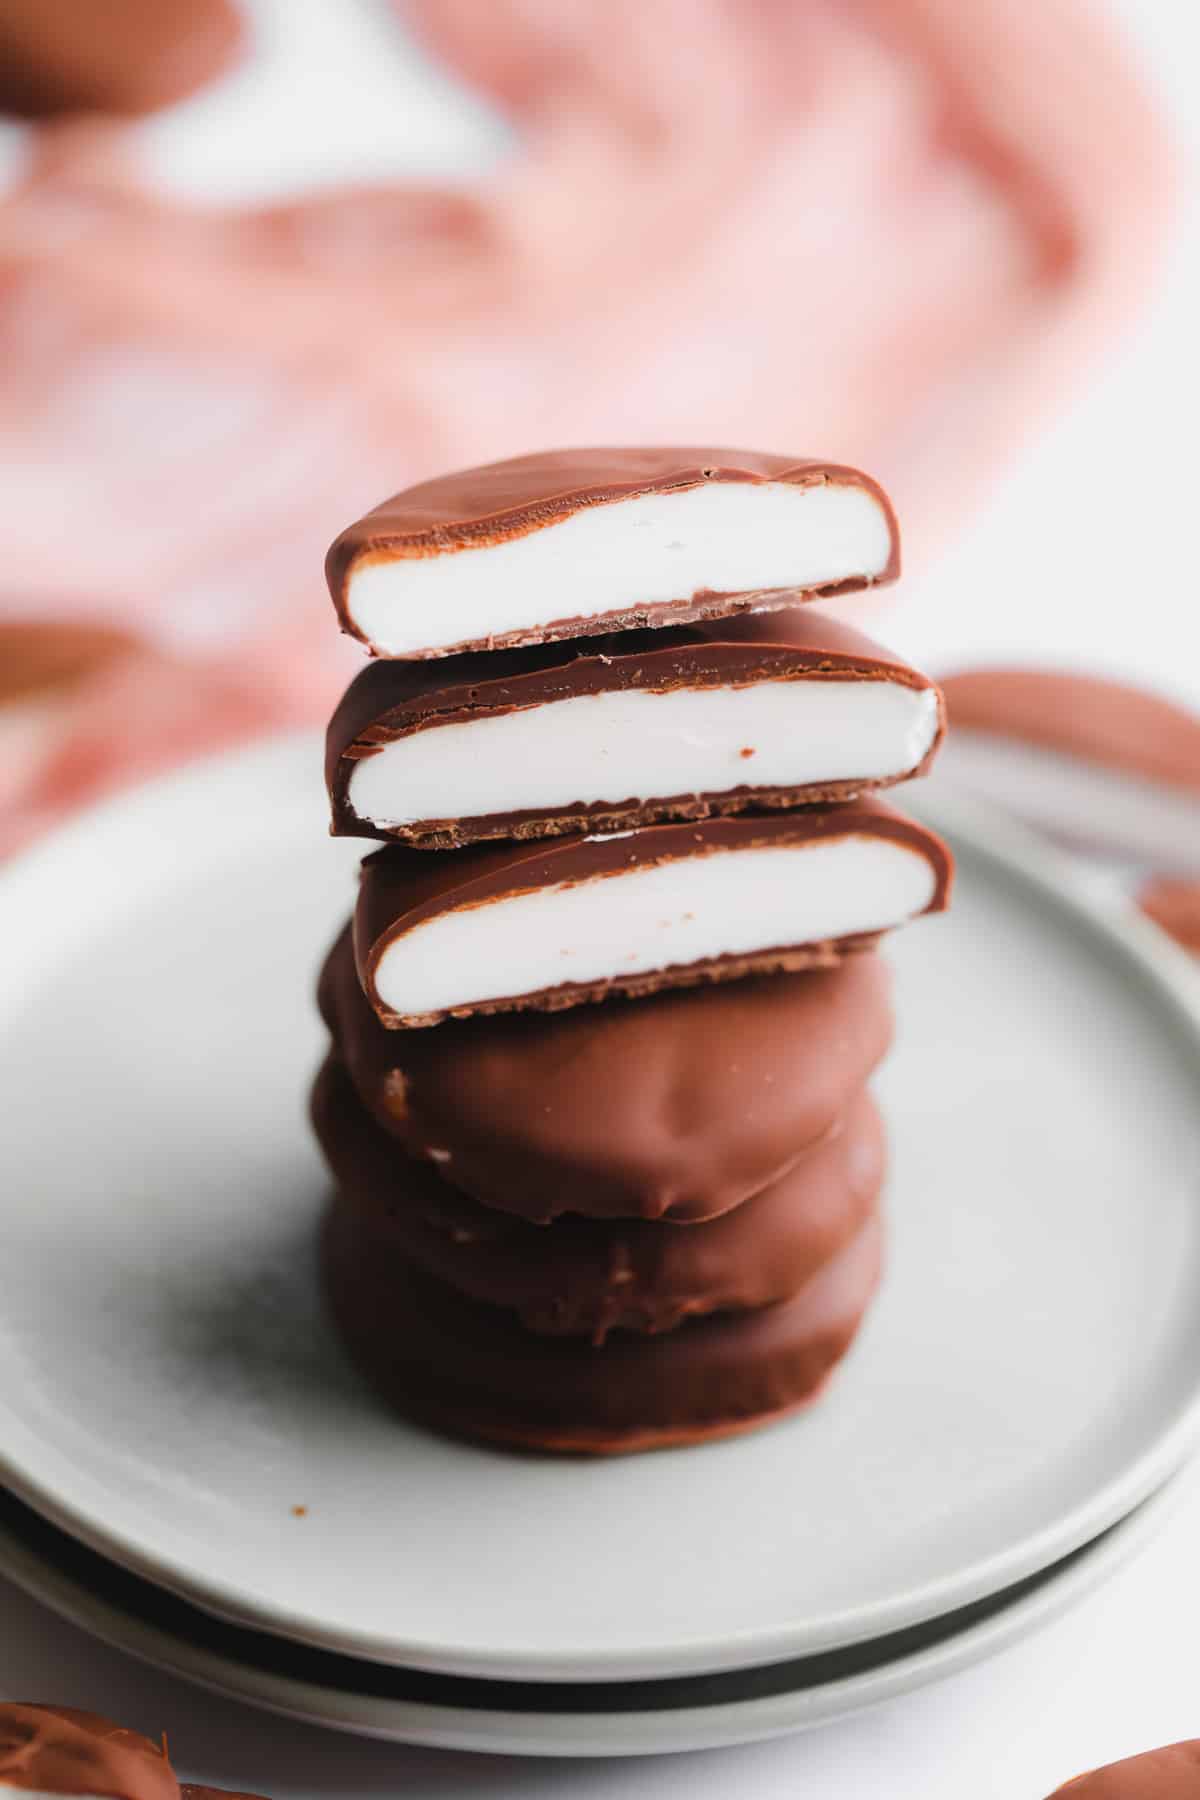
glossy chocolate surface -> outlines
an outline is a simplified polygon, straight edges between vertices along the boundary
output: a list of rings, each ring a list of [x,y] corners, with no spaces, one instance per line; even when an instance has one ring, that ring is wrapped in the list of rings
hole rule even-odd
[[[776,1181],[841,1117],[889,1046],[892,1030],[889,971],[879,956],[865,953],[829,970],[676,991],[547,1014],[516,1013],[443,1024],[433,1031],[393,1032],[381,1026],[358,985],[348,932],[342,934],[329,953],[318,987],[319,1006],[362,1101],[409,1155],[430,1161],[446,1182],[485,1204],[540,1222],[570,1211],[593,1217],[698,1220],[718,1216]]]
[[[651,1338],[613,1331],[599,1347],[584,1340],[533,1335],[510,1314],[477,1304],[417,1272],[400,1258],[385,1258],[353,1208],[336,1202],[327,1219],[323,1248],[325,1286],[335,1321],[352,1358],[383,1397],[403,1413],[450,1434],[538,1450],[606,1454],[661,1448],[731,1435],[777,1418],[813,1398],[850,1344],[878,1283],[883,1235],[877,1214],[793,1298],[751,1313],[712,1314]]]
[[[792,1296],[862,1227],[881,1190],[886,1163],[879,1113],[864,1090],[831,1134],[809,1151],[776,1184],[707,1224],[682,1227],[667,1222],[560,1219],[551,1226],[533,1224],[475,1202],[440,1178],[433,1165],[408,1157],[362,1106],[343,1067],[331,1057],[316,1079],[312,1105],[314,1124],[341,1198],[378,1237],[382,1253],[403,1255],[410,1263],[471,1298],[516,1312],[527,1329],[552,1335],[587,1336],[600,1343],[613,1329],[657,1333],[697,1314],[753,1309]]]

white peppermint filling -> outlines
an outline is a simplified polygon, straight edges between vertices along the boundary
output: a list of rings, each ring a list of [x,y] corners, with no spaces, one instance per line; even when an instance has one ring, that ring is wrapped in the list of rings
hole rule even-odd
[[[534,993],[566,983],[591,983],[713,959],[892,928],[924,910],[934,896],[935,873],[925,855],[895,841],[862,834],[800,844],[715,852],[633,869],[626,873],[532,891],[434,916],[394,939],[380,955],[375,978],[380,1000],[398,1015],[416,1015]]]
[[[568,618],[585,618],[691,598],[700,590],[733,593],[812,588],[847,579],[882,575],[890,557],[890,530],[882,505],[872,493],[853,485],[712,482],[694,488],[595,505],[514,539],[426,556],[373,560],[352,568],[347,585],[347,610],[358,630],[385,656],[443,652],[464,643],[536,630]]]
[[[725,791],[738,786],[791,787],[907,775],[921,763],[933,743],[938,723],[936,695],[898,682],[801,679],[757,682],[740,688],[679,689],[661,693],[638,691],[574,697],[511,713],[425,729],[396,740],[355,765],[348,786],[350,804],[359,817],[382,827],[628,800]]]
[[[948,780],[968,788],[1055,839],[1145,863],[1157,869],[1193,871],[1200,867],[1200,797],[1181,789],[1058,752],[963,727],[949,734],[948,757],[937,765]]]

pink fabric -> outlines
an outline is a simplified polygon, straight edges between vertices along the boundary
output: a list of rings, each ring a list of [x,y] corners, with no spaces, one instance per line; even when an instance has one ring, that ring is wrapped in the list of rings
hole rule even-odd
[[[662,0],[412,0],[404,15],[435,51],[512,115],[521,149],[477,194],[365,189],[239,215],[169,205],[140,190],[125,172],[116,128],[48,128],[30,178],[0,209],[0,451],[6,502],[0,517],[3,602],[10,615],[116,618],[143,634],[147,647],[121,680],[110,668],[84,693],[23,791],[28,830],[114,781],[283,719],[321,716],[348,669],[320,580],[322,551],[341,524],[386,493],[439,469],[569,441],[727,441],[861,461],[894,489],[912,563],[922,559],[1138,297],[1161,237],[1170,162],[1156,116],[1097,5],[1064,0]]]

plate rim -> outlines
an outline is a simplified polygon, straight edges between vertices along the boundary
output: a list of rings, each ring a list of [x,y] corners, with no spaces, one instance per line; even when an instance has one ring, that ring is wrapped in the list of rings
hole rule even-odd
[[[902,1697],[977,1664],[1043,1628],[1081,1602],[1134,1559],[1188,1502],[1200,1496],[1200,1461],[1192,1461],[1099,1536],[1070,1552],[1063,1568],[1053,1567],[1032,1578],[1035,1583],[986,1617],[923,1647],[862,1672],[816,1685],[787,1688],[764,1697],[713,1701],[700,1706],[587,1713],[493,1710],[373,1696],[296,1677],[252,1661],[239,1661],[153,1621],[147,1622],[43,1556],[0,1518],[0,1574],[59,1617],[135,1659],[203,1689],[274,1714],[358,1736],[460,1751],[551,1757],[636,1756],[735,1746],[821,1726]],[[84,1555],[104,1564],[98,1553],[85,1548]]]
[[[44,1517],[98,1553],[224,1619],[343,1654],[463,1676],[567,1681],[708,1673],[787,1659],[858,1642],[938,1616],[1023,1579],[1098,1537],[1165,1482],[1200,1436],[1200,1367],[1194,1388],[1152,1445],[1096,1493],[1018,1545],[878,1605],[844,1609],[816,1632],[802,1621],[705,1637],[678,1638],[669,1645],[596,1648],[577,1645],[546,1652],[411,1641],[391,1633],[338,1630],[300,1608],[285,1608],[205,1575],[204,1570],[171,1553],[146,1550],[133,1534],[92,1517],[26,1469],[0,1444],[0,1480]],[[927,790],[905,797],[912,810],[962,842],[967,851],[1034,893],[1038,903],[1072,922],[1134,978],[1200,1080],[1200,987],[1189,959],[1149,922],[1091,892],[1068,859],[1007,819],[970,799]],[[293,773],[301,756],[319,786],[316,733],[293,731],[197,761],[101,803],[0,870],[0,921],[7,905],[36,904],[40,888],[62,868],[91,856],[110,834],[134,833],[144,848],[146,825],[170,827],[153,838],[153,850],[167,858],[189,803],[211,805],[212,789],[233,781],[239,788]],[[0,933],[0,944],[20,941],[20,933]],[[295,793],[294,803],[309,808],[308,796]]]

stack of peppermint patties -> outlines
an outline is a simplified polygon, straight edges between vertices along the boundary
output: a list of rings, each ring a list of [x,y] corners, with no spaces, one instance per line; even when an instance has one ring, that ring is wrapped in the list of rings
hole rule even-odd
[[[942,699],[925,677],[805,601],[894,579],[899,561],[894,516],[878,485],[852,468],[715,449],[540,454],[428,482],[376,508],[337,538],[327,568],[341,623],[377,657],[352,683],[330,723],[327,770],[335,833],[385,841],[364,863],[356,909],[322,971],[319,1001],[334,1042],[313,1094],[314,1120],[337,1187],[322,1248],[327,1295],[342,1337],[367,1378],[404,1413],[454,1433],[546,1450],[612,1452],[709,1439],[765,1422],[812,1399],[851,1342],[880,1277],[884,1133],[866,1083],[891,1040],[889,981],[875,947],[881,933],[946,906],[952,866],[943,843],[870,793],[925,772],[942,737]]]

